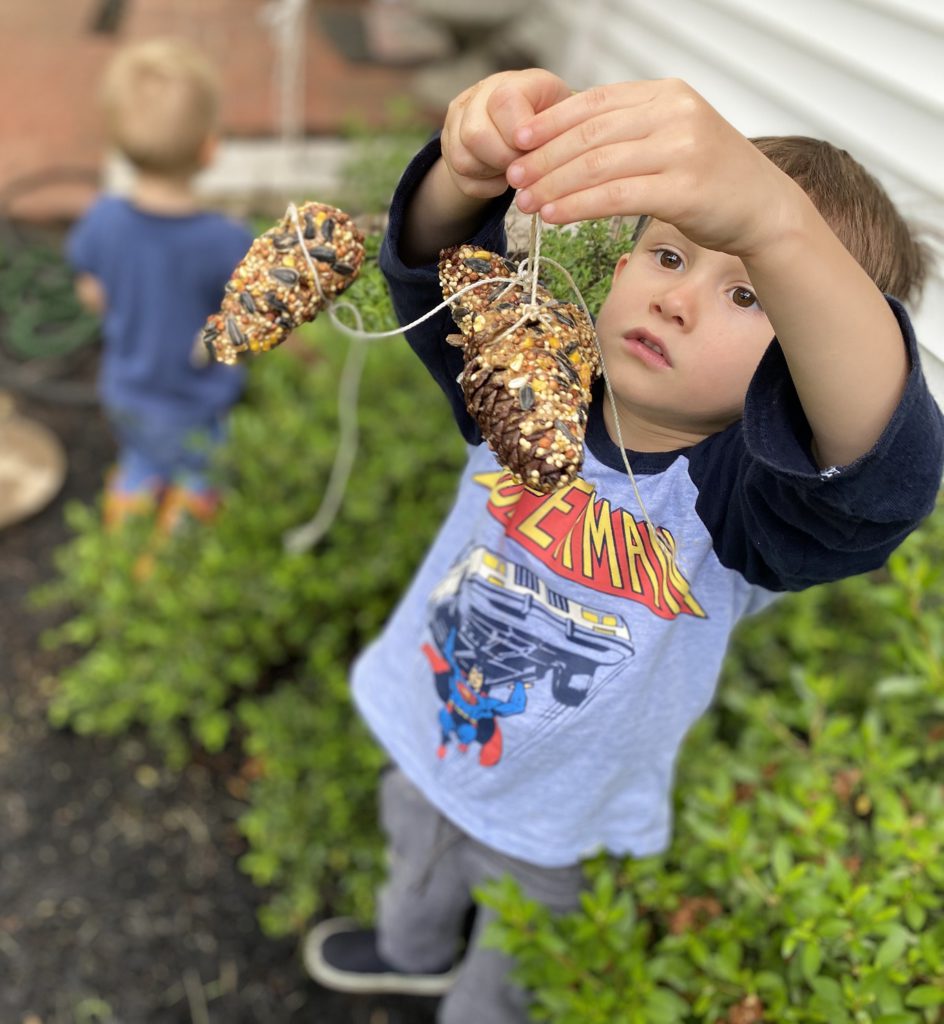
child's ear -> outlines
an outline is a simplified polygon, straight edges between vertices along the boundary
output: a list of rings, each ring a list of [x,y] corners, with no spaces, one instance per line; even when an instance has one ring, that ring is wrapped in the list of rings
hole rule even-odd
[[[619,259],[613,271],[613,281],[615,282],[621,274],[630,259],[631,253],[624,253]]]
[[[205,168],[209,166],[215,157],[219,142],[218,136],[214,135],[210,135],[204,141],[198,154],[199,164],[201,168]]]

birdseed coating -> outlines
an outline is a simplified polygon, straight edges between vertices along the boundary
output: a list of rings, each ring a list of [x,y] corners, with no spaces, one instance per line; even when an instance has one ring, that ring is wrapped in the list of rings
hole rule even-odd
[[[226,284],[220,311],[210,316],[200,337],[214,359],[233,366],[241,354],[266,352],[284,342],[296,327],[315,318],[325,305],[348,287],[359,273],[364,257],[363,236],[349,216],[335,207],[310,201],[296,209],[305,249],[317,271],[317,283],[303,252],[295,219],[289,211],[278,224],[256,238]]]
[[[553,299],[545,288],[539,288],[532,308],[530,290],[520,283],[509,288],[495,283],[465,294],[452,314],[462,333],[446,340],[463,348],[464,368],[459,380],[469,410],[498,459],[518,481],[539,492],[550,493],[575,480],[581,468],[592,382],[601,371],[593,324],[579,306]],[[498,255],[464,245],[442,251],[439,270],[445,298],[469,283],[493,276],[512,276],[516,268]],[[528,317],[521,325],[514,326],[527,312]]]

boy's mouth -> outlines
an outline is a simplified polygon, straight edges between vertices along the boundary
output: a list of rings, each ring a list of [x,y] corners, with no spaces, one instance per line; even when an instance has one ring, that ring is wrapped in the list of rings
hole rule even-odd
[[[637,354],[648,363],[655,365],[671,366],[672,363],[665,345],[660,338],[641,328],[636,328],[623,335],[630,349]]]

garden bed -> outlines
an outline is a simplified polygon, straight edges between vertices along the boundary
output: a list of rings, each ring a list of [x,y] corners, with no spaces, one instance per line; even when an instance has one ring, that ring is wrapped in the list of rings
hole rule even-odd
[[[62,509],[69,500],[94,501],[113,450],[107,427],[96,408],[17,400],[18,410],[54,430],[67,449],[69,469],[64,489],[55,502],[33,518],[0,532],[0,978],[0,1019],[6,1024],[213,1024],[316,1022],[428,1024],[434,1017],[430,1001],[351,999],[326,992],[304,977],[294,938],[274,939],[262,934],[255,915],[265,896],[237,866],[245,845],[235,823],[243,808],[235,761],[226,755],[192,761],[180,774],[171,773],[138,735],[108,740],[51,729],[46,720],[47,701],[67,654],[41,650],[40,635],[56,615],[29,607],[27,593],[53,575],[52,551],[68,537]]]

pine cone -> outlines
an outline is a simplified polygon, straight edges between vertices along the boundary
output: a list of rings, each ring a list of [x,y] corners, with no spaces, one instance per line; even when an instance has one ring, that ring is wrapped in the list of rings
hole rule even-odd
[[[256,239],[227,282],[220,311],[208,317],[201,336],[212,357],[223,363],[234,365],[238,356],[247,352],[258,354],[280,345],[297,326],[315,318],[328,302],[348,287],[358,275],[364,256],[363,236],[349,216],[336,207],[310,201],[297,209],[306,249],[318,273],[318,286],[314,282],[308,261],[301,251],[296,223],[290,212],[275,226]]]
[[[453,315],[463,335],[448,339],[462,345],[465,365],[460,380],[467,407],[496,456],[521,484],[547,494],[574,480],[581,469],[591,384],[601,369],[593,326],[580,307],[552,299],[544,287],[538,289],[536,306],[530,307],[531,292],[522,285],[494,284],[465,293]],[[491,276],[511,276],[515,268],[500,256],[467,246],[442,251],[439,276],[447,298],[465,285]],[[514,326],[526,313],[527,320]]]
[[[468,245],[463,245],[441,250],[439,266],[439,278],[444,298],[449,298],[468,285],[491,278],[516,278],[518,266],[510,260],[497,254]],[[488,284],[465,293],[450,307],[454,320],[464,335],[469,336],[473,333],[472,321],[474,314],[483,312],[490,307],[504,308],[530,301],[531,295],[519,281],[513,284],[500,282]],[[535,300],[542,303],[551,300],[546,289],[539,286]]]

